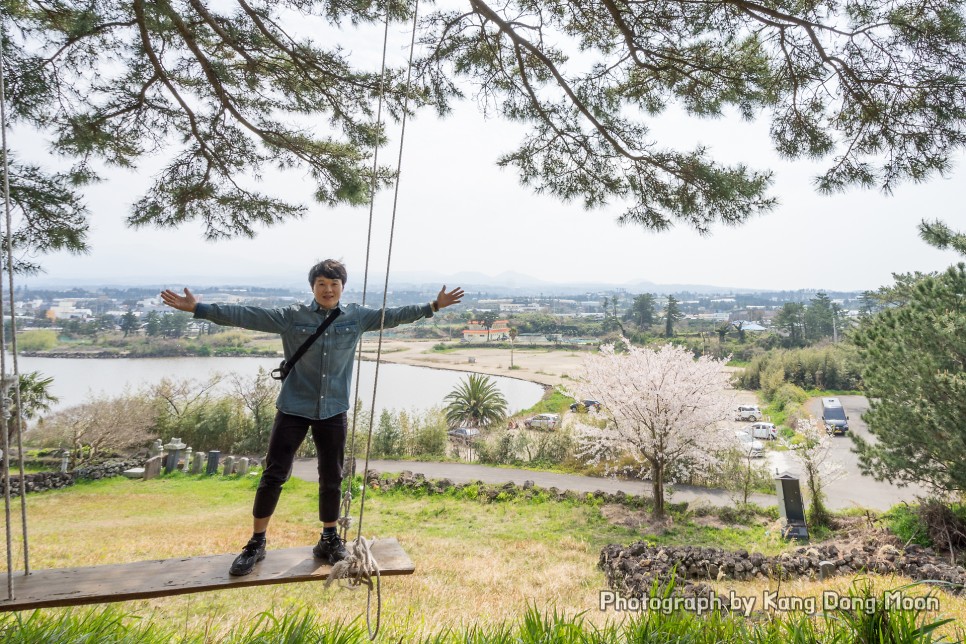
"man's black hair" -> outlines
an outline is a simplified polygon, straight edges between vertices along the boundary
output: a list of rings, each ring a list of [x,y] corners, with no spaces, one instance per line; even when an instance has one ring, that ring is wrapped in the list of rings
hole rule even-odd
[[[310,286],[314,287],[315,282],[318,277],[323,277],[329,279],[339,279],[344,287],[347,280],[347,272],[345,267],[341,262],[332,259],[328,259],[314,265],[310,270],[308,276]]]

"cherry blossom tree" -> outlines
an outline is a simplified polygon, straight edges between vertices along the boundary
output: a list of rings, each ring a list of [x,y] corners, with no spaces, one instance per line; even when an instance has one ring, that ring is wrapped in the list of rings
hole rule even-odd
[[[798,448],[791,453],[801,466],[811,500],[809,519],[813,525],[828,526],[831,518],[824,504],[825,496],[822,486],[844,476],[845,470],[841,463],[831,458],[832,446],[832,438],[810,418],[798,419],[795,429],[803,437]]]
[[[717,463],[717,453],[733,440],[720,423],[726,419],[734,403],[729,374],[723,370],[724,361],[705,356],[697,359],[686,349],[668,344],[657,349],[634,347],[625,341],[626,352],[618,353],[614,344],[603,345],[598,353],[584,358],[582,375],[577,380],[578,399],[594,399],[601,402],[605,420],[595,426],[579,420],[575,429],[579,453],[591,462],[612,464],[625,455],[631,456],[639,467],[639,473],[650,475],[654,500],[654,518],[661,518],[665,512],[665,485],[675,474],[709,469]]]

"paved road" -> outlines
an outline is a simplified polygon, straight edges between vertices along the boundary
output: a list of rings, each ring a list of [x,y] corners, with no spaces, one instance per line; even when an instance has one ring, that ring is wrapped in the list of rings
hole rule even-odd
[[[383,473],[409,471],[437,479],[446,478],[458,483],[479,481],[498,484],[510,482],[520,485],[529,480],[542,487],[581,492],[593,492],[599,490],[611,493],[622,491],[628,494],[651,495],[649,482],[633,481],[494,467],[474,464],[377,460],[370,462],[370,468]],[[851,451],[852,442],[848,437],[835,436],[832,457],[844,465],[845,476],[826,485],[827,504],[830,509],[839,510],[861,507],[876,510],[885,510],[902,501],[913,501],[925,492],[921,489],[912,487],[900,488],[886,482],[879,482],[859,472],[857,455]],[[725,490],[676,485],[669,501],[694,503],[698,501],[717,506],[728,506],[733,504],[730,494]],[[839,396],[849,417],[850,431],[867,439],[874,440],[860,416],[868,407],[868,401],[862,396]],[[800,475],[800,467],[787,452],[768,452],[770,466],[776,470]],[[294,475],[305,480],[317,481],[317,474],[314,459],[300,459],[295,464]],[[762,506],[774,505],[778,502],[774,495],[757,494],[750,500]],[[808,402],[808,409],[816,418],[821,419],[820,398]]]
[[[861,507],[884,510],[903,501],[913,502],[916,497],[925,494],[925,489],[911,486],[899,488],[887,482],[881,482],[860,473],[858,466],[858,456],[852,451],[853,441],[847,436],[832,436],[833,446],[831,457],[841,463],[847,473],[842,478],[827,484],[825,488],[830,508],[839,509]],[[870,441],[875,442],[861,416],[868,408],[868,400],[862,396],[838,396],[849,418],[850,432]],[[771,452],[770,456],[772,467],[800,475],[800,466],[785,452]],[[806,408],[820,423],[822,414],[820,397],[808,401]]]
[[[510,482],[520,485],[529,480],[541,487],[580,492],[594,492],[598,490],[613,493],[620,491],[630,494],[650,496],[650,484],[646,482],[630,481],[555,473],[493,467],[473,464],[377,460],[370,462],[370,469],[385,473],[396,473],[407,471],[424,474],[427,478],[436,479],[446,478],[458,484],[479,481],[498,484]],[[731,506],[733,502],[728,492],[723,490],[682,486],[675,486],[669,501],[694,503],[698,501],[717,506]],[[317,481],[317,473],[314,459],[301,459],[296,461],[292,474],[305,480]],[[750,500],[762,506],[775,505],[777,501],[774,495],[756,494]]]

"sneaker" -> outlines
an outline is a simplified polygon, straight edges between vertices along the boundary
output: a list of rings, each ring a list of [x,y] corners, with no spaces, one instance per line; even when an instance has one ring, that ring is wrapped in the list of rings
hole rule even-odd
[[[313,548],[313,554],[315,558],[327,560],[330,564],[334,564],[346,558],[348,553],[342,541],[337,535],[331,538],[323,535],[318,542]]]
[[[266,555],[265,542],[252,539],[246,545],[238,556],[234,560],[229,570],[229,574],[233,576],[244,576],[249,574],[253,569],[256,563],[264,559]]]

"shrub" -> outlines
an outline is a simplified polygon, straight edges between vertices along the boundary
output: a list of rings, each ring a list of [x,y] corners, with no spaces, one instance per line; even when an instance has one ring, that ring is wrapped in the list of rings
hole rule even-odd
[[[58,336],[56,331],[47,329],[49,330],[35,330],[25,331],[19,334],[17,338],[19,350],[30,351],[45,351],[54,348],[58,343]]]
[[[791,403],[801,405],[808,401],[809,395],[803,388],[791,383],[784,383],[775,391],[772,397],[772,401],[778,410],[784,411]]]
[[[736,378],[737,386],[747,389],[761,389],[769,400],[785,381],[806,389],[856,390],[861,387],[860,367],[858,354],[854,346],[843,344],[834,344],[793,350],[774,350],[754,357],[749,364]]]

